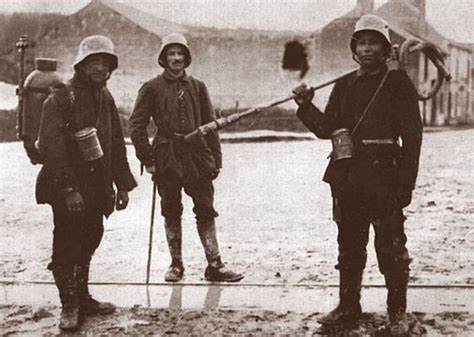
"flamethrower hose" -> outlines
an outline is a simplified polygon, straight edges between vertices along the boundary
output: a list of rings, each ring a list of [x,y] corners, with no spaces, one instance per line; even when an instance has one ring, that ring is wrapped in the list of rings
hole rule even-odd
[[[399,59],[400,65],[403,69],[407,66],[408,60],[408,55],[414,52],[423,52],[428,58],[436,67],[438,71],[438,74],[434,84],[431,88],[426,94],[422,94],[418,93],[418,100],[425,101],[433,97],[439,90],[443,84],[443,80],[450,81],[451,77],[446,67],[445,67],[443,58],[437,47],[433,44],[428,42],[421,42],[417,40],[411,39],[405,41],[401,46],[400,51],[400,55]]]
[[[425,96],[418,93],[419,100],[426,100],[434,96],[440,88],[445,78],[448,82],[451,77],[444,64],[443,58],[437,47],[434,44],[411,39],[403,42],[400,49],[399,63],[402,67],[406,66],[408,55],[413,52],[418,51],[425,53],[430,61],[432,61],[438,70],[438,75],[435,84]],[[297,96],[292,94],[284,98],[250,108],[242,112],[232,114],[226,117],[221,117],[216,120],[201,126],[192,132],[185,135],[183,139],[187,142],[191,142],[197,137],[201,137],[213,132],[224,128],[236,122],[242,118],[278,105],[293,99]],[[334,78],[328,81],[309,88],[314,91],[325,87],[356,71],[358,69],[353,69]]]

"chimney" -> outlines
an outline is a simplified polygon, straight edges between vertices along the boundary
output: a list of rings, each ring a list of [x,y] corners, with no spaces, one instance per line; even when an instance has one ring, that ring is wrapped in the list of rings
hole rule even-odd
[[[412,5],[418,9],[420,14],[421,19],[422,18],[426,18],[426,0],[411,0]]]
[[[374,11],[374,0],[357,0],[357,12],[361,14],[359,15],[363,15],[371,13]]]

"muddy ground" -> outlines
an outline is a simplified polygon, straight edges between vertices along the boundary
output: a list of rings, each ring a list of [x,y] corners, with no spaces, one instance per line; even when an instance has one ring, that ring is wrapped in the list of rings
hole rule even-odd
[[[319,326],[316,321],[320,313],[303,314],[288,312],[248,310],[244,311],[228,310],[188,310],[154,309],[136,306],[131,308],[120,309],[112,315],[90,318],[86,318],[80,329],[74,334],[101,335],[163,335],[167,336],[180,335],[289,335],[309,336],[314,334]],[[0,315],[5,316],[0,321],[0,328],[4,336],[43,335],[53,335],[61,333],[56,324],[60,309],[56,307],[47,307],[33,308],[29,306],[0,306]],[[445,313],[435,314],[411,313],[409,316],[411,336],[471,336],[474,328],[473,316],[466,313]],[[360,327],[354,328],[342,329],[329,332],[333,336],[387,336],[384,329],[387,318],[383,315],[376,313],[367,313],[362,316]]]
[[[328,142],[316,141],[228,144],[223,144],[224,168],[216,183],[216,207],[220,214],[217,219],[222,255],[231,267],[243,272],[246,276],[243,282],[256,283],[337,283],[337,274],[333,267],[336,262],[336,228],[331,219],[331,201],[328,187],[321,180],[329,148]],[[425,133],[418,181],[412,204],[406,209],[408,245],[413,260],[410,282],[414,284],[474,284],[474,273],[472,227],[474,208],[474,158],[472,154],[473,130]],[[30,165],[19,143],[0,144],[0,210],[1,218],[0,279],[7,281],[52,281],[52,277],[46,266],[49,260],[52,237],[52,221],[49,207],[34,205],[34,183],[39,167]],[[304,314],[251,311],[180,311],[134,308],[121,310],[102,323],[91,321],[89,331],[119,333],[164,333],[169,329],[182,333],[231,332],[302,333],[310,332],[315,321]],[[93,260],[91,280],[98,282],[143,282],[145,277],[151,198],[151,185],[148,176],[139,176],[139,168],[132,149],[128,148],[129,156],[139,187],[130,194],[131,201],[127,210],[113,214],[107,221],[104,239]],[[185,282],[202,282],[205,260],[195,228],[190,200],[185,198],[183,254],[186,268]],[[1,330],[20,333],[35,317],[32,313],[40,311],[39,317],[53,315],[37,320],[51,326],[37,332],[51,332],[59,309],[10,306],[3,306],[0,311],[3,318]],[[458,314],[445,313],[433,315],[412,314],[428,332],[433,328],[440,334],[453,329],[462,336],[463,329],[472,328],[472,313]],[[151,281],[161,282],[169,260],[160,217],[155,220],[155,232]],[[364,276],[364,284],[384,284],[378,269],[373,248],[369,246],[369,258]],[[370,325],[380,319],[381,312],[369,316]]]

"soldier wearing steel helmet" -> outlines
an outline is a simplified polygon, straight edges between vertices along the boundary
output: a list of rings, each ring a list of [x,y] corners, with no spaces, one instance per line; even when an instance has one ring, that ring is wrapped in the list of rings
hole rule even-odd
[[[126,155],[126,150],[118,113],[112,96],[106,87],[106,83],[113,71],[117,68],[118,62],[112,41],[105,36],[95,35],[82,39],[74,66],[74,76],[66,83],[55,87],[43,106],[41,125],[39,133],[39,151],[44,161],[44,165],[37,178],[37,203],[49,203],[52,207],[54,223],[52,259],[47,268],[52,270],[62,305],[60,328],[67,330],[77,329],[80,316],[110,313],[116,309],[112,303],[102,303],[92,298],[88,289],[89,267],[91,259],[103,236],[103,216],[108,217],[114,209],[121,210],[126,208],[128,203],[128,192],[137,185],[130,170]],[[77,137],[84,130],[96,130],[94,139],[97,143],[92,152],[81,145]],[[114,185],[118,191],[115,194]]]
[[[190,144],[183,141],[183,135],[215,119],[215,114],[205,84],[186,73],[185,69],[190,65],[192,58],[186,39],[182,34],[174,33],[163,38],[158,60],[159,65],[165,69],[161,74],[147,82],[140,88],[133,112],[129,120],[129,127],[138,158],[155,180],[161,200],[161,208],[171,260],[171,264],[165,275],[165,280],[173,283],[182,279],[184,271],[182,256],[182,224],[181,219],[183,208],[181,201],[182,190],[192,198],[194,205],[193,211],[196,217],[197,229],[208,263],[205,273],[205,279],[209,281],[236,282],[242,279],[242,275],[226,268],[221,259],[216,233],[215,218],[218,214],[214,207],[214,193],[213,180],[218,176],[222,163],[222,157],[219,136],[215,131]],[[146,128],[151,118],[157,127],[152,144],[149,143]]]
[[[390,320],[388,327],[392,335],[405,334],[409,330],[406,315],[406,297],[410,260],[406,246],[403,209],[410,204],[417,176],[422,137],[422,126],[417,99],[417,92],[407,74],[400,70],[389,70],[385,62],[390,55],[391,47],[388,24],[376,15],[364,15],[356,24],[350,44],[353,59],[360,65],[359,69],[335,83],[324,114],[311,102],[315,93],[303,84],[294,90],[298,107],[297,115],[307,128],[320,138],[327,139],[335,137],[338,130],[345,129],[351,133],[353,153],[351,158],[339,159],[332,155],[323,179],[330,184],[333,200],[333,216],[338,228],[338,240],[339,251],[337,268],[340,274],[339,305],[331,312],[318,321],[323,324],[322,331],[329,327],[345,323],[356,323],[361,314],[360,295],[362,275],[366,263],[369,226],[373,223],[375,234],[375,247],[380,271],[384,275],[388,291],[387,308]]]

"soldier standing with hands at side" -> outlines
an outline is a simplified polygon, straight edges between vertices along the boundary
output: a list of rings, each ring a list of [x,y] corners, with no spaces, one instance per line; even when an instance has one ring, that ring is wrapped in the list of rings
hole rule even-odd
[[[387,306],[390,322],[388,329],[392,335],[402,335],[408,332],[408,324],[406,314],[406,298],[410,259],[406,247],[403,208],[409,205],[417,177],[422,137],[422,127],[416,90],[405,72],[398,70],[389,71],[386,64],[391,48],[388,25],[376,15],[364,15],[357,23],[350,43],[353,59],[361,66],[357,71],[336,82],[324,114],[311,103],[315,93],[304,85],[297,87],[294,91],[298,96],[295,100],[298,105],[297,115],[307,128],[320,138],[325,139],[334,138],[343,127],[350,132],[354,150],[351,158],[338,159],[333,152],[323,180],[330,184],[333,200],[333,217],[338,227],[338,243],[339,251],[337,268],[340,275],[339,306],[320,320],[322,332],[333,326],[356,323],[361,314],[360,295],[362,275],[366,262],[369,225],[373,223],[375,234],[375,247],[380,271],[384,275],[388,291]]]
[[[193,200],[198,232],[208,263],[205,273],[205,280],[220,282],[239,282],[244,276],[226,268],[221,260],[216,233],[215,217],[218,215],[214,208],[214,193],[213,180],[218,176],[222,163],[222,157],[218,132],[213,132],[191,143],[184,143],[184,135],[215,119],[215,114],[213,110],[207,89],[204,83],[186,74],[185,68],[189,66],[192,60],[190,51],[185,36],[176,32],[163,38],[158,60],[159,65],[165,69],[163,73],[145,83],[139,91],[133,112],[129,120],[129,127],[138,158],[156,183],[161,200],[161,213],[165,220],[164,225],[172,263],[165,275],[165,282],[176,282],[182,279],[184,271],[182,256],[182,228],[181,217],[183,210],[181,199],[183,189]],[[151,117],[157,128],[152,145],[150,145],[146,129]]]
[[[52,272],[63,305],[59,327],[68,331],[78,328],[81,319],[84,315],[105,314],[113,312],[116,307],[110,303],[102,303],[92,298],[88,289],[89,267],[91,258],[100,243],[104,232],[103,216],[108,217],[114,209],[121,210],[126,208],[129,200],[128,194],[136,185],[126,157],[126,150],[118,113],[112,96],[106,87],[106,83],[113,71],[117,68],[118,62],[112,41],[105,36],[95,35],[82,40],[74,65],[75,74],[68,83],[57,86],[44,103],[39,134],[39,152],[45,163],[38,176],[36,193],[38,202],[51,204],[54,218],[53,249],[52,260],[48,267]],[[95,147],[83,147],[84,136],[93,136],[86,139],[95,141]],[[115,200],[114,183],[118,190]]]

